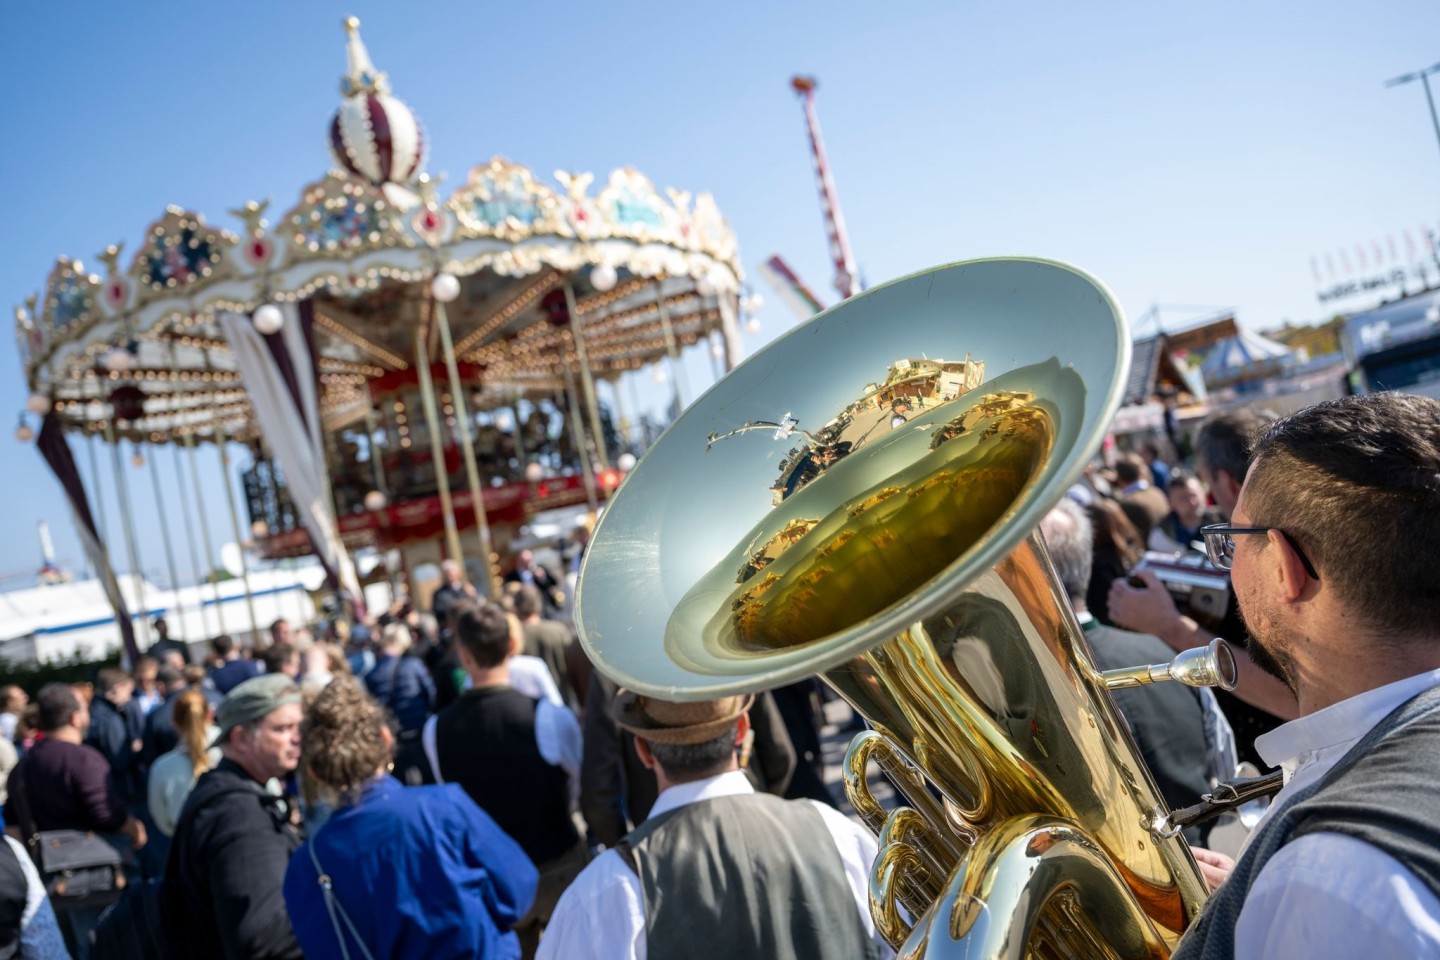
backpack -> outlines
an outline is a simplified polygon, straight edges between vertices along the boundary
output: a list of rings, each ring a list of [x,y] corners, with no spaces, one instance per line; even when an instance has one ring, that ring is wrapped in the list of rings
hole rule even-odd
[[[162,916],[162,898],[163,882],[160,877],[131,882],[120,898],[101,915],[94,932],[94,942],[89,955],[92,960],[171,960],[172,956],[168,944]]]

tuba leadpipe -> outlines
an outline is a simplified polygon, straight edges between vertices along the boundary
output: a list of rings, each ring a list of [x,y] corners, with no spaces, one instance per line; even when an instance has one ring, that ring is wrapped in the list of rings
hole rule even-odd
[[[594,529],[577,589],[577,627],[596,668],[627,687],[668,699],[702,699],[764,689],[817,673],[868,721],[846,756],[846,794],[881,843],[871,878],[871,908],[879,930],[906,957],[1163,957],[1201,907],[1205,885],[1183,839],[1159,828],[1168,813],[1098,672],[1034,527],[1095,453],[1124,393],[1131,344],[1121,311],[1101,284],[1072,267],[1041,260],[995,259],[949,265],[897,280],[838,305],[792,331],[731,372],[685,412],[631,472]],[[889,812],[868,792],[867,771],[873,762],[889,775],[904,803]],[[1109,682],[1153,682],[1171,674],[1158,665]]]

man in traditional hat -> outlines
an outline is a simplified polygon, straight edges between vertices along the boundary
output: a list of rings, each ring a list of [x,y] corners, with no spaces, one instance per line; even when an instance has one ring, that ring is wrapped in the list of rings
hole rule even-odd
[[[177,959],[302,958],[283,900],[282,887],[289,859],[300,844],[285,801],[266,786],[296,770],[300,759],[301,689],[285,674],[266,674],[238,684],[222,701],[214,717],[221,731],[215,742],[224,756],[216,768],[201,776],[186,801],[174,834],[165,875],[162,916],[171,951]]]
[[[809,958],[889,956],[890,952],[875,931],[868,907],[867,879],[877,850],[873,836],[834,810],[810,800],[787,801],[755,792],[738,765],[736,751],[748,732],[751,696],[678,704],[621,691],[613,706],[617,724],[634,735],[637,755],[655,774],[661,792],[644,823],[587,866],[559,901],[540,946],[539,958],[568,958],[725,957]]]

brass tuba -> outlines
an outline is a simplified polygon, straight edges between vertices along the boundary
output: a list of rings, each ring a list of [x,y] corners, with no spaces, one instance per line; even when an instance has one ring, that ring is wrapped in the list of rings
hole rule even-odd
[[[1122,312],[1104,286],[1073,267],[1034,259],[986,259],[943,266],[886,284],[836,306],[792,331],[738,367],[689,408],[629,475],[595,527],[577,589],[577,626],[596,668],[628,688],[671,700],[700,699],[764,689],[818,673],[870,722],[846,754],[846,787],[852,804],[880,838],[870,886],[877,928],[906,957],[1165,957],[1205,899],[1205,885],[1095,667],[1035,528],[1095,453],[1124,393],[1131,346]],[[865,786],[871,760],[887,772],[906,804],[887,813]],[[1227,665],[1214,652],[1178,662],[1168,674],[1202,683]],[[1116,686],[1165,678],[1164,666],[1117,672]]]

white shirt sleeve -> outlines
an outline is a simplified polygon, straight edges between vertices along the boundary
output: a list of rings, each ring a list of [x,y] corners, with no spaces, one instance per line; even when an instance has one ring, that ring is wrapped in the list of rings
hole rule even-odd
[[[645,917],[640,879],[613,850],[604,852],[584,869],[560,898],[540,942],[536,960],[571,960],[575,958],[594,958],[604,960],[646,960]]]
[[[17,857],[26,880],[27,891],[26,902],[21,918],[20,948],[19,957],[23,960],[70,960],[54,911],[38,873],[24,845],[7,835],[2,837]]]
[[[883,960],[894,956],[894,952],[876,929],[869,905],[869,881],[872,865],[878,853],[876,838],[866,829],[855,823],[832,807],[816,801],[810,801],[819,810],[839,854],[863,924],[870,939],[880,946],[879,957]]]
[[[542,698],[538,703],[535,718],[536,742],[538,750],[544,760],[551,765],[562,767],[571,778],[579,778],[583,739],[581,728],[573,713],[566,707]]]
[[[1359,839],[1335,833],[1316,833],[1299,838],[1283,846],[1262,868],[1246,898],[1235,929],[1235,960],[1260,960],[1273,957],[1356,958],[1378,960],[1440,960],[1440,900],[1397,860]]]
[[[510,657],[508,663],[510,674],[510,687],[536,700],[547,700],[558,705],[564,705],[564,701],[545,662],[537,657],[522,655]]]

